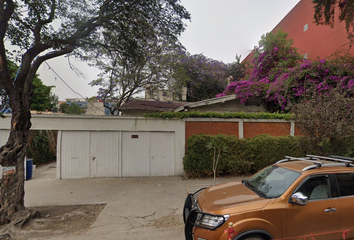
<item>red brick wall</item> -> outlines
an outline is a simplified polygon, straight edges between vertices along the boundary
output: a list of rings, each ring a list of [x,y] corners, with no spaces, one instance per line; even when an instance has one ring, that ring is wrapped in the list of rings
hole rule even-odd
[[[294,42],[293,46],[298,48],[300,54],[308,54],[308,59],[325,58],[340,50],[349,51],[348,53],[354,54],[354,48],[349,49],[349,42],[345,28],[345,23],[338,20],[338,15],[339,9],[335,9],[337,13],[334,20],[335,22],[333,27],[321,25],[316,25],[313,18],[314,14],[314,10],[312,0],[301,0],[274,28],[271,32],[275,33],[279,28],[284,32],[288,33],[288,38],[292,38]],[[253,50],[243,61],[247,61],[251,62],[253,57]],[[304,26],[308,23],[308,29],[304,32]]]
[[[269,122],[244,122],[244,138],[248,138],[263,134],[268,134],[272,136],[279,136],[290,135],[290,133],[291,123],[287,123]]]
[[[185,142],[191,136],[197,134],[206,134],[215,135],[219,134],[234,135],[239,137],[239,122],[229,122],[195,121],[186,121],[185,136],[186,137]],[[283,136],[290,135],[291,126],[291,122],[243,122],[244,138],[250,138],[259,135],[264,134],[268,134],[272,136]],[[294,135],[297,136],[301,135],[299,128],[297,128],[295,123]]]
[[[239,136],[239,126],[238,122],[198,122],[200,121],[195,122],[191,122],[187,121],[186,124],[186,130],[185,128],[186,134],[186,141],[191,136],[197,134],[208,134],[213,135],[222,134]]]
[[[297,127],[296,128],[296,123],[295,125],[295,129],[294,134],[295,136],[299,136],[304,135],[300,132],[302,131]]]

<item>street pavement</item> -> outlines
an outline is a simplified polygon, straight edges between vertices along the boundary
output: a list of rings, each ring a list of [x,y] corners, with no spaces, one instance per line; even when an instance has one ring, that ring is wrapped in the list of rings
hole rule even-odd
[[[182,216],[182,211],[185,199],[189,190],[193,191],[205,186],[209,186],[213,184],[213,179],[186,180],[179,176],[171,177],[120,178],[71,179],[69,180],[62,180],[56,179],[56,172],[55,163],[36,168],[33,172],[33,178],[25,182],[25,207],[42,206],[71,205],[90,204],[107,204],[96,220],[87,231],[79,235],[75,234],[64,237],[67,240],[95,240],[100,239],[104,240],[155,239],[162,239],[177,240],[184,239],[184,228]],[[242,178],[219,178],[217,183],[239,180]],[[47,240],[58,240],[64,238],[58,237],[54,237]]]

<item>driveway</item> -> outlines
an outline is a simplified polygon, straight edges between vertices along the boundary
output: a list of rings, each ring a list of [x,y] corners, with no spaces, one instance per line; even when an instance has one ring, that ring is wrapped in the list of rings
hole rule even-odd
[[[185,198],[189,189],[195,190],[213,183],[213,179],[193,180],[184,180],[180,177],[159,177],[137,178],[108,178],[86,179],[59,180],[55,178],[56,174],[55,164],[49,164],[34,170],[32,179],[25,182],[25,203],[26,207],[39,206],[72,205],[85,204],[98,204],[103,203],[107,204],[88,231],[83,234],[66,237],[69,240],[123,239],[162,239],[177,240],[184,239],[184,227],[182,217],[182,210]],[[222,178],[217,180],[218,183],[230,181],[236,179],[230,179]],[[51,238],[50,240],[61,239],[63,238]]]

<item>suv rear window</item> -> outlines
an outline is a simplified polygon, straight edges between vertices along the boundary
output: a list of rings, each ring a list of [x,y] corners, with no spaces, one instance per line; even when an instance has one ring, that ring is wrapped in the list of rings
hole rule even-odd
[[[342,196],[353,196],[354,194],[354,173],[343,173],[339,174],[336,174],[338,184],[341,197]]]

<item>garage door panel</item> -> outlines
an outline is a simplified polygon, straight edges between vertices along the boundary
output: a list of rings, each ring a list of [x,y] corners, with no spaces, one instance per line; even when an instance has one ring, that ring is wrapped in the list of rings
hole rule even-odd
[[[130,177],[145,176],[149,176],[149,132],[123,132],[122,135],[122,177]]]
[[[91,155],[90,153],[91,173],[91,177],[119,177],[119,132],[91,132],[90,147]]]
[[[174,175],[174,133],[168,132],[165,133],[161,132],[157,133],[153,131],[150,135],[150,176],[167,176]]]
[[[71,178],[86,178],[90,177],[89,164],[89,145],[90,133],[86,132],[64,131],[62,135],[61,142],[61,157],[62,161],[61,168],[61,174],[62,178],[66,179]]]

